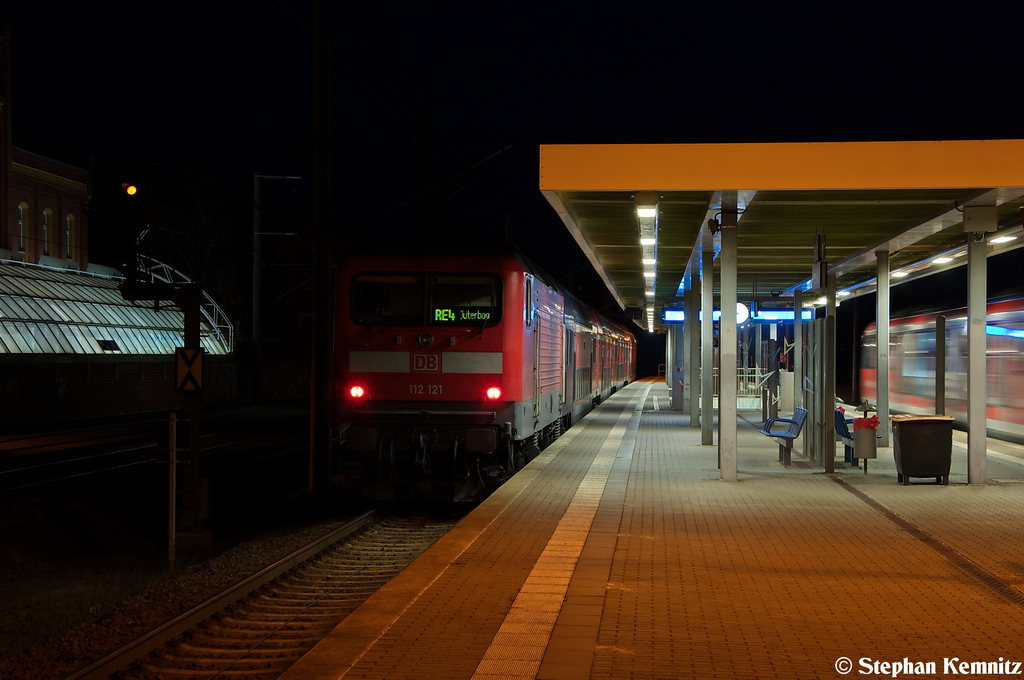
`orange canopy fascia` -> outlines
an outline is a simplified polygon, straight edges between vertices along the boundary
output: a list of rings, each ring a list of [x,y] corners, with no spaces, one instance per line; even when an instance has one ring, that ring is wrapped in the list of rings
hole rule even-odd
[[[1024,139],[998,140],[794,143],[554,145],[540,146],[540,190],[545,191],[603,191],[648,190],[668,191],[908,189],[1024,186]]]

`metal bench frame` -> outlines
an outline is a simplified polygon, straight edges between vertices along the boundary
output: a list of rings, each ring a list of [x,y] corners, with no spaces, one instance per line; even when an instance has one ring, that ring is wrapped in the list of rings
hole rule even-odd
[[[798,406],[794,411],[792,419],[778,418],[770,418],[766,420],[763,428],[757,431],[764,435],[779,440],[779,461],[788,467],[791,463],[791,456],[793,441],[800,435],[808,410]],[[785,431],[773,431],[775,424],[784,423],[789,425]]]

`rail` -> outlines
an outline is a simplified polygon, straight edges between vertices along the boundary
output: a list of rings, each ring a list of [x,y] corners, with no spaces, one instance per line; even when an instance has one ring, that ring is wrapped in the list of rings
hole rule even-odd
[[[191,629],[214,614],[251,593],[338,542],[365,527],[376,519],[376,511],[371,510],[332,532],[318,539],[216,595],[199,605],[70,675],[63,680],[104,680],[136,660],[144,657],[184,632]]]

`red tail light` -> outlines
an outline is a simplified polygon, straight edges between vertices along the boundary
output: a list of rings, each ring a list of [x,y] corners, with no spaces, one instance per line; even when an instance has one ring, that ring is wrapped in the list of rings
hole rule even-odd
[[[349,395],[353,398],[360,399],[366,397],[366,391],[362,386],[356,385],[351,387],[348,391]]]
[[[486,390],[486,398],[489,400],[496,400],[500,399],[502,395],[502,390],[498,387],[491,387]]]

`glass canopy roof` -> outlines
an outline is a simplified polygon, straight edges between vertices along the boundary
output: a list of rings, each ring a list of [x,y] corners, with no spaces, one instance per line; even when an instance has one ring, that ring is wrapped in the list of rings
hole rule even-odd
[[[0,354],[171,354],[184,344],[184,314],[173,302],[129,302],[122,299],[118,285],[124,280],[118,275],[55,269],[0,259]],[[229,354],[232,348],[231,326],[209,299],[216,312],[213,316],[207,308],[201,316],[201,343],[207,354]]]

